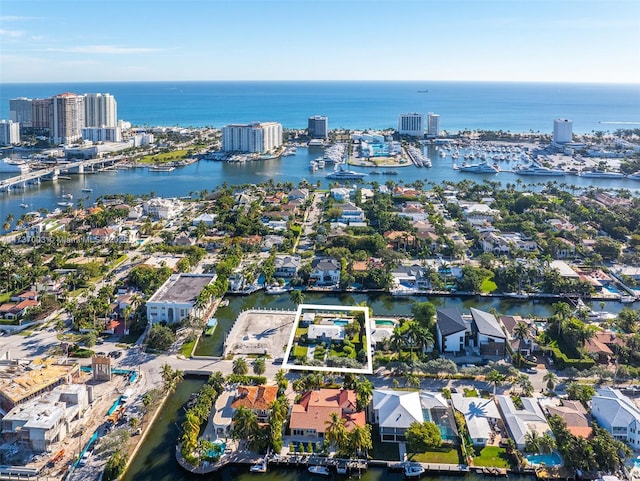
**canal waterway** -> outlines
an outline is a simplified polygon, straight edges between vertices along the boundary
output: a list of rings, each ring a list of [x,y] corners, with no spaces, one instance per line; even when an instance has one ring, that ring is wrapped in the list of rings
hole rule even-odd
[[[323,154],[323,149],[300,147],[295,155],[275,159],[247,162],[200,161],[170,172],[150,172],[147,167],[92,174],[70,175],[70,179],[62,179],[28,186],[23,190],[16,189],[0,193],[0,219],[4,220],[8,214],[12,214],[16,220],[26,212],[44,209],[51,211],[58,208],[57,203],[64,200],[62,194],[72,194],[74,205],[88,207],[100,196],[116,194],[131,194],[135,196],[152,193],[161,197],[183,197],[205,190],[212,191],[224,183],[231,185],[269,182],[292,182],[296,185],[305,180],[314,185],[318,183],[325,188],[332,182],[325,178],[331,167],[313,172],[309,169],[310,162]],[[538,190],[549,182],[572,184],[579,190],[593,186],[609,189],[622,188],[634,190],[640,188],[640,182],[626,179],[598,179],[573,176],[553,177],[519,176],[511,172],[502,172],[498,174],[475,174],[453,170],[453,159],[440,157],[434,146],[427,146],[424,153],[432,160],[433,168],[419,168],[412,165],[396,168],[398,175],[367,175],[365,182],[382,184],[388,181],[408,183],[418,181],[440,184],[445,181],[473,180],[479,182],[486,180],[497,181],[503,184],[521,182],[520,189]],[[368,173],[375,169],[351,167],[356,170]],[[504,170],[510,170],[511,165],[505,161],[501,166]],[[13,153],[12,158],[20,158],[23,153]],[[0,179],[11,177],[11,174],[0,174]],[[83,188],[92,189],[92,192],[82,192]]]
[[[493,308],[501,315],[517,315],[542,318],[548,317],[553,313],[552,304],[559,300],[520,300],[508,298],[477,296],[466,297],[452,296],[431,296],[395,297],[386,293],[322,293],[306,292],[304,302],[310,304],[352,305],[364,302],[372,308],[374,316],[392,316],[401,317],[410,315],[412,306],[415,301],[430,301],[438,308],[458,308],[461,313],[467,313],[471,307],[487,311]],[[247,296],[234,296],[227,298],[231,301],[228,306],[219,308],[215,315],[218,321],[218,327],[212,336],[202,336],[194,354],[218,356],[222,355],[224,339],[240,312],[245,310],[258,308],[267,309],[294,310],[298,307],[290,301],[289,294],[270,295],[260,291]],[[617,314],[625,305],[611,301],[604,304],[603,310]],[[600,302],[594,302],[591,307],[596,311],[600,310]]]
[[[231,465],[218,472],[202,476],[193,475],[182,470],[175,459],[175,447],[179,434],[179,427],[184,420],[185,406],[191,393],[199,391],[206,379],[186,377],[178,386],[175,392],[169,396],[160,414],[154,423],[122,481],[244,481],[255,480],[258,476],[261,481],[303,481],[317,479],[323,479],[309,474],[304,468],[296,469],[284,468],[272,469],[267,473],[258,475],[249,473],[249,465]],[[404,479],[402,473],[390,472],[382,468],[372,468],[362,475],[361,481],[398,481]],[[432,481],[449,481],[457,479],[468,481],[487,481],[483,475],[470,474],[465,476],[427,476],[422,478]],[[534,481],[532,476],[509,476],[517,481]]]

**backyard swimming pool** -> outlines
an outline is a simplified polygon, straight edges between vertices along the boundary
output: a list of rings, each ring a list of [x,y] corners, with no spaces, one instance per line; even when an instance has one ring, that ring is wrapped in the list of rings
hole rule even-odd
[[[339,326],[345,326],[349,324],[350,322],[347,320],[339,319],[337,319],[333,321],[333,324]]]
[[[525,456],[525,458],[530,465],[537,466],[558,466],[562,465],[562,457],[555,451],[551,453],[537,454],[530,454]]]
[[[379,319],[378,318],[375,322],[376,326],[386,326],[391,327],[395,326],[395,322],[391,320]]]

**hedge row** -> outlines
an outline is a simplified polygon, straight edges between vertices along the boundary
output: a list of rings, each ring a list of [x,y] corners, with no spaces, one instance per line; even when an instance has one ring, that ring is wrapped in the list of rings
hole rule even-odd
[[[569,358],[556,346],[550,346],[551,352],[552,350],[554,360],[558,369],[561,370],[572,367],[578,370],[587,370],[595,366],[595,362],[592,358],[587,358],[575,359]]]

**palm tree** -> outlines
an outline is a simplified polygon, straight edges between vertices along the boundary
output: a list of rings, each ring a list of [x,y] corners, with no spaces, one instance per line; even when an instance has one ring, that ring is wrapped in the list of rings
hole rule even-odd
[[[495,397],[498,385],[502,385],[505,380],[505,376],[497,371],[498,370],[492,369],[485,377],[486,381],[493,384],[493,397]]]
[[[530,397],[533,393],[534,389],[533,385],[530,379],[526,374],[523,374],[518,377],[517,383],[521,389],[522,395],[526,397]]]
[[[232,370],[233,374],[240,375],[246,375],[248,372],[248,368],[247,363],[245,359],[241,357],[240,357],[233,359],[233,365]]]
[[[345,425],[345,420],[336,412],[331,412],[329,421],[325,422],[326,426],[325,433],[325,439],[332,445],[336,447],[339,452],[345,447],[348,440],[348,432]]]
[[[356,401],[356,408],[359,412],[363,410],[370,404],[373,393],[373,383],[369,379],[360,377],[355,383]]]
[[[233,435],[234,439],[239,439],[243,442],[250,444],[254,441],[259,429],[258,419],[256,414],[252,409],[240,406],[233,415]]]
[[[551,453],[556,446],[556,443],[554,438],[549,432],[545,432],[539,441],[539,446],[540,450],[544,453]]]
[[[290,293],[289,298],[292,303],[296,305],[299,305],[304,303],[305,295],[303,291],[299,289],[293,289]]]
[[[558,378],[556,374],[550,371],[548,371],[543,378],[543,381],[547,382],[546,383],[547,389],[551,392],[553,392],[558,380]]]
[[[350,451],[353,456],[359,456],[361,453],[365,459],[368,458],[368,450],[373,449],[371,433],[371,426],[367,424],[368,425],[362,426],[356,425],[349,434],[349,445]]]
[[[260,376],[264,373],[266,369],[265,360],[263,357],[262,357],[255,359],[255,360],[253,364],[253,369],[254,373],[258,376]]]
[[[518,352],[517,350],[518,366],[520,363],[522,358],[521,351],[521,347],[524,340],[529,338],[530,334],[529,326],[525,322],[519,321],[513,330],[514,337],[518,340]]]
[[[283,394],[286,392],[288,385],[288,381],[286,377],[286,373],[283,369],[279,369],[275,374],[274,380],[276,381],[278,388],[278,390],[279,394]]]
[[[538,432],[533,430],[526,433],[524,438],[525,440],[525,451],[531,453],[538,453],[540,450],[540,446],[541,438]]]
[[[398,358],[400,358],[402,347],[404,347],[404,339],[403,335],[398,328],[398,325],[394,329],[390,339],[390,345],[391,349],[398,353]]]

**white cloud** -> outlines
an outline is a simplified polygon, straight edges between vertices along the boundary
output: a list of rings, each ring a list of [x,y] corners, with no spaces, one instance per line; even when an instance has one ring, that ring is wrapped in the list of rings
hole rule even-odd
[[[10,30],[0,29],[0,36],[11,38],[15,38],[22,37],[25,33],[25,32],[17,30]]]
[[[111,45],[89,45],[85,46],[81,46],[65,48],[52,48],[46,49],[46,51],[53,52],[77,53],[92,54],[140,54],[158,52],[162,51],[162,49],[142,47],[126,47]]]

